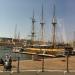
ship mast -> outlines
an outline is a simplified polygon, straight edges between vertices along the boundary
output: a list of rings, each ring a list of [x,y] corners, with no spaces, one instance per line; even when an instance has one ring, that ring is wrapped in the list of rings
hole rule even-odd
[[[15,26],[14,38],[15,39],[17,39],[17,23]]]
[[[56,29],[56,25],[57,23],[55,13],[55,6],[54,4],[53,16],[52,20],[53,32],[53,38],[52,42],[53,44],[53,48],[55,48],[56,42],[56,33],[55,35]]]
[[[34,15],[34,11],[33,9],[33,13],[32,22],[32,31],[31,35],[32,33],[31,37],[31,41],[32,45],[34,44],[34,40],[35,34],[34,28],[35,20]]]
[[[44,44],[44,23],[45,25],[44,21],[43,12],[43,4],[42,6],[42,12],[41,21],[40,25],[41,23],[41,44]]]
[[[17,38],[20,43],[20,32],[18,32],[18,34]]]

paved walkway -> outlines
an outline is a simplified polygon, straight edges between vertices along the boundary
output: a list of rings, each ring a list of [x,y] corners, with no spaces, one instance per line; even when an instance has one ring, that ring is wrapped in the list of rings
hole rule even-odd
[[[20,61],[19,65],[21,66],[19,66],[21,74],[20,72],[19,75],[22,75],[20,74],[25,75],[75,75],[75,56],[73,56],[69,58],[69,67],[70,73],[67,74],[66,69],[66,58],[51,58],[45,59],[44,65],[45,71],[48,71],[46,72],[41,73],[43,72],[41,72],[42,66],[42,61],[38,61],[28,60]],[[15,60],[12,64],[12,69],[13,73],[12,71],[11,74],[16,75],[17,75],[17,71],[16,73],[17,69],[18,62],[16,61]],[[0,75],[3,75],[1,74],[5,75],[9,75],[10,72],[5,72],[7,73],[3,72],[3,66],[0,66]]]
[[[75,75],[75,72],[71,72],[67,73],[65,70],[64,72],[58,71],[47,71],[43,72],[39,71],[26,71],[22,72],[18,72],[20,73],[14,72],[0,72],[0,75]]]

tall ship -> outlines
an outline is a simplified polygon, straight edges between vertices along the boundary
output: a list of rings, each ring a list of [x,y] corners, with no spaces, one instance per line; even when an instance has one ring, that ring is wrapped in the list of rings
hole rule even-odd
[[[46,56],[55,56],[59,53],[65,52],[64,51],[64,46],[63,45],[59,45],[59,47],[56,43],[56,28],[57,22],[55,12],[55,4],[54,7],[53,15],[52,22],[53,32],[52,37],[53,35],[52,43],[48,45],[48,43],[47,45],[45,41],[44,43],[44,27],[45,23],[44,22],[43,9],[43,4],[42,7],[42,13],[40,25],[41,25],[41,39],[36,45],[35,43],[34,36],[35,38],[35,33],[34,29],[35,27],[34,26],[35,22],[34,13],[33,11],[32,24],[32,28],[31,41],[31,45],[26,48],[27,53],[34,54],[38,54],[38,55],[42,54],[40,55],[44,54]]]
[[[42,6],[42,13],[40,25],[41,25],[41,30],[40,34],[41,32],[41,37],[40,41],[38,40],[39,41],[35,41],[35,21],[36,23],[34,15],[34,9],[33,12],[32,22],[32,26],[31,39],[31,43],[30,44],[25,46],[25,50],[20,53],[35,55],[39,55],[37,56],[43,55],[47,57],[53,57],[60,56],[64,56],[65,49],[68,50],[68,47],[70,51],[74,50],[70,47],[71,46],[67,44],[66,46],[64,43],[57,43],[56,40],[56,31],[57,21],[55,13],[55,4],[54,7],[53,13],[52,24],[52,28],[53,26],[52,33],[52,42],[49,44],[47,44],[44,40],[44,25],[45,25],[44,21],[44,17],[43,13],[44,15],[43,10],[43,4]]]

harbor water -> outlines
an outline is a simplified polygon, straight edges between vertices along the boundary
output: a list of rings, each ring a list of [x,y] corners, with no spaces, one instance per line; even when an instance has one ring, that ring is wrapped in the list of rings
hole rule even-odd
[[[31,59],[31,55],[23,54],[18,53],[14,53],[12,52],[12,48],[4,47],[5,46],[0,46],[0,58],[6,59],[5,58],[6,55],[11,55],[11,56],[13,60],[17,60],[18,57],[20,57],[20,60],[30,60]]]

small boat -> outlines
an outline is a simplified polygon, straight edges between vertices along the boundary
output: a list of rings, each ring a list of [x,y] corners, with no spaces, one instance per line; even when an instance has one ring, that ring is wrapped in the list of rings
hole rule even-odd
[[[23,48],[21,47],[13,47],[13,48],[12,52],[17,53],[23,51]]]

